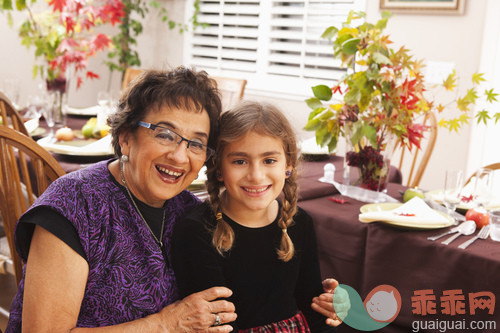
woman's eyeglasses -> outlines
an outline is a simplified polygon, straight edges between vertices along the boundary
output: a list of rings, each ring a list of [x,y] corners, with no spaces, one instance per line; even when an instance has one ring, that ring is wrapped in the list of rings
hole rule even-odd
[[[173,148],[180,144],[184,141],[186,141],[188,151],[192,153],[196,157],[200,157],[206,161],[214,155],[215,151],[211,148],[199,141],[191,140],[185,138],[168,128],[141,121],[136,122],[139,126],[147,128],[153,131],[153,134],[156,141],[162,145]]]

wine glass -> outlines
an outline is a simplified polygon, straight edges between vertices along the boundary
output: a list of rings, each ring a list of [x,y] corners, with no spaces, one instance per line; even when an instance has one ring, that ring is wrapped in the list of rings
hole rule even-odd
[[[109,92],[105,91],[99,91],[97,95],[97,102],[100,107],[97,114],[97,124],[100,126],[105,124],[108,115],[111,102],[111,96]]]
[[[463,172],[460,170],[452,169],[450,170],[446,170],[444,190],[443,197],[443,202],[449,213],[449,215],[456,210],[456,206],[457,207],[461,200],[461,194],[463,186]]]
[[[492,196],[493,170],[486,168],[479,168],[476,173],[474,179],[475,183],[474,184],[473,196],[474,202],[478,208],[485,209],[488,205]]]

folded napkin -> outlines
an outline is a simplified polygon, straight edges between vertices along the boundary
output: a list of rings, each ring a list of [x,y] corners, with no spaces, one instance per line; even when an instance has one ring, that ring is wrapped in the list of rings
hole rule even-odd
[[[96,153],[106,153],[113,154],[113,151],[111,143],[111,134],[110,136],[109,134],[104,137],[94,142],[84,146],[80,147],[75,147],[75,151],[79,153],[89,153],[87,154]]]
[[[29,120],[24,123],[25,127],[30,134],[39,127],[39,118],[34,118]]]
[[[359,221],[367,223],[377,221],[400,223],[407,225],[439,225],[448,224],[450,221],[442,215],[428,206],[423,200],[418,197],[415,197],[404,204],[392,210],[386,211],[374,211],[362,213],[359,216]]]

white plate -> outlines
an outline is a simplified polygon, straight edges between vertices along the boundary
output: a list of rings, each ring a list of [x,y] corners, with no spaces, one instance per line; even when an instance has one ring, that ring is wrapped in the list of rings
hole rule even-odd
[[[447,219],[447,223],[437,224],[422,224],[412,223],[400,221],[379,221],[387,224],[404,228],[413,229],[436,229],[441,228],[448,227],[454,224],[454,219],[446,214],[441,212],[436,212],[440,214]],[[363,205],[360,209],[361,213],[373,212],[382,211],[389,211],[397,208],[403,205],[402,203],[376,203],[374,204],[369,204]]]
[[[437,190],[429,191],[424,194],[426,198],[432,199],[433,200],[440,204],[443,204],[443,190],[441,189],[442,190]],[[477,207],[476,206],[476,204],[472,201],[470,201],[465,198],[457,205],[457,210],[461,210],[465,211],[471,208]],[[488,210],[492,210],[499,209],[500,207],[500,198],[495,197],[491,200],[490,204],[486,207]]]
[[[95,105],[93,106],[80,108],[74,107],[67,107],[66,114],[70,115],[85,116],[96,116],[101,107],[99,105]]]
[[[114,153],[111,144],[111,135],[108,135],[98,140],[94,139],[80,140],[76,139],[72,141],[61,141],[53,142],[51,138],[45,137],[37,141],[39,145],[52,152],[65,155],[78,156],[103,156],[114,155]]]

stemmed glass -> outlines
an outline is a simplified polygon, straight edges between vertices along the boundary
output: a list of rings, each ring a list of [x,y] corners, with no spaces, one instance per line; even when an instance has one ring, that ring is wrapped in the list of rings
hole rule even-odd
[[[98,111],[97,118],[97,123],[98,125],[102,125],[106,123],[106,121],[109,111],[110,106],[111,108],[111,96],[109,92],[105,91],[99,91],[97,95],[97,102],[100,107],[100,110]]]
[[[54,107],[52,101],[49,101],[48,105],[42,109],[42,113],[49,129],[48,140],[50,142],[55,141],[54,129],[55,123],[55,115],[58,111],[56,107]]]
[[[460,170],[447,170],[445,177],[445,183],[443,197],[443,202],[446,208],[448,209],[449,215],[456,210],[456,206],[457,207],[461,200],[461,194],[463,186],[463,172]]]
[[[478,208],[484,209],[486,210],[492,196],[493,170],[485,168],[481,168],[476,171],[475,178],[473,197],[474,201]]]

